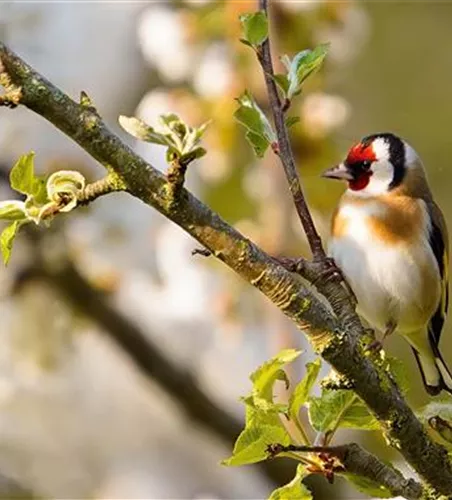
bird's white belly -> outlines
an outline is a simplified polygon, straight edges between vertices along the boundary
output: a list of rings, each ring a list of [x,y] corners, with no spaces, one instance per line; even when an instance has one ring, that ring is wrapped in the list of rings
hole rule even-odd
[[[439,302],[440,290],[439,274],[433,279],[426,280],[425,269],[436,270],[436,263],[427,241],[420,241],[418,246],[390,245],[372,238],[368,231],[364,220],[352,220],[346,233],[338,238],[332,238],[329,248],[329,252],[345,275],[358,300],[358,310],[371,325],[383,332],[390,322],[395,322],[399,331],[403,333],[417,330],[425,326],[433,314]]]

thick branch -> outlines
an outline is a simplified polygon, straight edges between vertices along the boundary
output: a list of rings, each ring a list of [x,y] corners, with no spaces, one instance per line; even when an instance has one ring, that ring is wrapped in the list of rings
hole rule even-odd
[[[0,44],[0,60],[11,81],[22,89],[21,103],[47,119],[79,144],[96,159],[119,176],[131,194],[153,207],[184,229],[217,257],[263,293],[307,335],[314,348],[338,373],[351,382],[357,394],[368,406],[379,421],[391,444],[399,450],[421,477],[440,492],[450,494],[452,490],[452,468],[445,449],[431,440],[391,379],[384,371],[376,368],[364,354],[357,339],[364,331],[353,312],[349,322],[336,319],[325,304],[300,283],[299,278],[286,270],[183,188],[176,210],[170,210],[167,193],[168,185],[164,176],[138,156],[107,128],[98,115],[78,104],[54,86],[2,44]],[[339,287],[333,283],[330,288],[332,293]]]
[[[389,490],[392,495],[397,496],[401,496],[409,500],[417,500],[421,498],[423,494],[423,489],[421,485],[414,480],[404,478],[400,471],[392,467],[385,464],[372,454],[368,452],[356,443],[350,443],[345,445],[328,447],[329,446],[293,446],[295,445],[284,446],[276,444],[269,447],[270,454],[274,456],[280,453],[287,452],[303,452],[316,453],[337,458],[344,472],[361,476],[371,480],[383,486]]]

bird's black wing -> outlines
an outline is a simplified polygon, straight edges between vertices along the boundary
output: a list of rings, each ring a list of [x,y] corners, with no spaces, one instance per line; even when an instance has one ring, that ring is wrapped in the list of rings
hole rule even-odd
[[[448,236],[447,229],[444,218],[438,206],[432,202],[428,205],[431,224],[429,236],[429,242],[438,265],[441,279],[441,298],[437,309],[429,322],[428,330],[431,341],[437,346],[439,342],[441,333],[445,320],[448,309],[448,301],[449,297],[448,286]]]

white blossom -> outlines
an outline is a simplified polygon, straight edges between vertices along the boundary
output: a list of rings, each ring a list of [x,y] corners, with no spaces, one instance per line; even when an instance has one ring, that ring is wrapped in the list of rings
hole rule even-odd
[[[208,97],[217,97],[225,94],[232,86],[234,78],[234,72],[228,51],[224,44],[213,44],[206,50],[201,59],[194,77],[194,88],[200,95]]]
[[[138,39],[145,58],[150,65],[155,66],[160,73],[165,79],[175,82],[185,80],[190,74],[192,69],[194,56],[193,50],[191,44],[187,43],[183,19],[177,11],[171,8],[159,4],[146,9],[139,20],[138,29]]]
[[[323,137],[335,129],[343,125],[350,115],[350,104],[342,97],[319,92],[309,94],[304,100],[301,107],[301,118],[306,131],[312,138],[319,138]]]

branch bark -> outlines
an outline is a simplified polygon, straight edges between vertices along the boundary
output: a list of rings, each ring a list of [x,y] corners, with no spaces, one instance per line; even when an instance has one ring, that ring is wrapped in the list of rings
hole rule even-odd
[[[356,393],[367,405],[378,420],[390,443],[400,451],[407,461],[427,483],[443,494],[452,494],[452,466],[443,447],[432,441],[388,374],[374,365],[364,353],[358,340],[364,331],[353,309],[343,297],[342,287],[336,283],[329,283],[327,298],[339,317],[334,316],[329,307],[310,290],[301,283],[298,277],[288,272],[272,258],[233,228],[184,188],[176,207],[172,206],[167,194],[168,183],[164,176],[138,156],[107,128],[98,114],[74,101],[39,74],[3,44],[0,44],[0,60],[4,71],[14,85],[21,88],[20,103],[44,117],[76,142],[110,171],[117,174],[130,194],[153,207],[185,230],[218,258],[264,294],[306,334],[315,350],[341,375],[351,383]],[[340,310],[340,302],[344,302],[345,311]]]
[[[376,457],[364,449],[356,443],[349,443],[349,444],[337,446],[302,446],[290,445],[286,446],[278,444],[270,445],[269,452],[271,456],[276,456],[281,453],[289,452],[306,453],[317,453],[321,456],[328,457],[333,457],[339,460],[340,466],[333,464],[333,472],[354,474],[366,478],[383,486],[394,496],[402,496],[408,500],[417,500],[421,498],[423,494],[423,488],[419,483],[412,479],[407,479],[396,469],[383,463]]]

